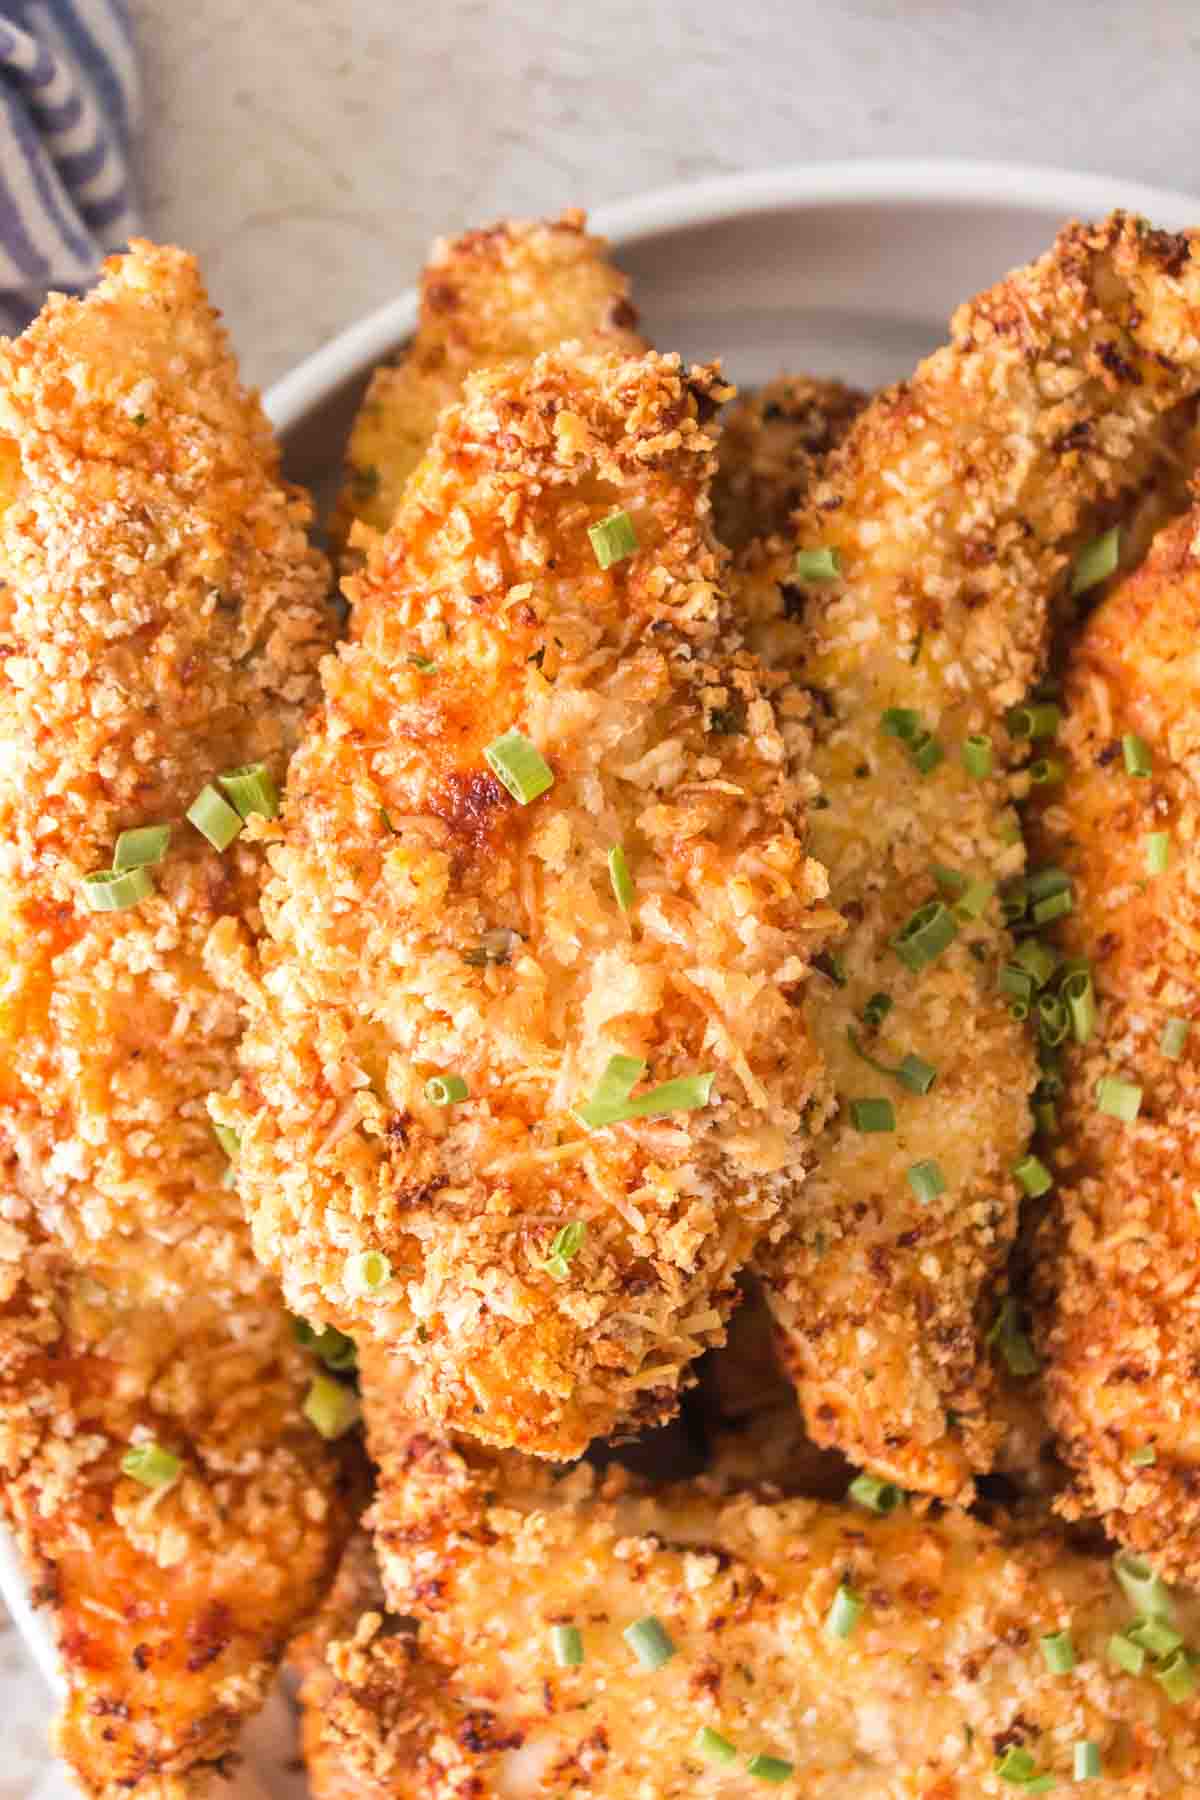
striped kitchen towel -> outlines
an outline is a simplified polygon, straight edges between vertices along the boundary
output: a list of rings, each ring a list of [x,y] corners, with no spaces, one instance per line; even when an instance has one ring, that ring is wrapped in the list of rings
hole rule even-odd
[[[140,126],[140,86],[127,0],[0,0],[0,333],[18,332],[40,305],[47,289],[75,291],[92,280],[102,256],[124,244],[139,227],[130,148]]]

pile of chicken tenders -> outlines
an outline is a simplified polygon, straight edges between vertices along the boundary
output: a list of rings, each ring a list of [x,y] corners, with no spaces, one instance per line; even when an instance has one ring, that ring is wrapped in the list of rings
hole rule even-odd
[[[643,339],[629,286],[578,213],[480,230],[433,247],[414,338],[369,380],[330,519],[281,476],[278,449],[185,253],[136,242],[82,301],[58,296],[0,355],[0,1507],[55,1627],[66,1691],[56,1742],[92,1800],[199,1800],[235,1769],[239,1729],[288,1665],[314,1800],[741,1800],[772,1787],[799,1800],[960,1800],[1088,1785],[1098,1798],[1200,1794],[1200,1023],[1200,257],[1200,242],[1127,215],[1066,227],[1045,256],[958,308],[946,343],[897,386],[870,397],[816,374],[783,374],[756,395]]]

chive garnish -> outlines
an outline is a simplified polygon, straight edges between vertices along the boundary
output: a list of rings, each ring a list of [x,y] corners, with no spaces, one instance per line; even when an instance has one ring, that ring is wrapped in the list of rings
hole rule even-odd
[[[177,1479],[181,1466],[180,1457],[153,1442],[134,1444],[124,1453],[120,1465],[122,1473],[149,1488],[167,1487]]]
[[[220,773],[217,779],[232,805],[243,820],[255,814],[271,819],[277,816],[279,811],[279,797],[277,787],[266,765],[261,762],[254,762]]]
[[[211,1128],[220,1146],[228,1158],[232,1160],[240,1150],[240,1135],[236,1129],[214,1121]]]
[[[997,978],[997,984],[1001,992],[1024,1003],[1026,1012],[1032,999],[1034,987],[1034,977],[1026,970],[1013,963],[1002,965]]]
[[[1137,778],[1147,778],[1152,774],[1153,760],[1148,744],[1136,733],[1127,733],[1122,738],[1122,747],[1124,763],[1127,773]]]
[[[225,851],[243,829],[243,820],[239,814],[210,783],[199,792],[185,816],[218,851]]]
[[[944,751],[940,743],[926,730],[921,733],[909,743],[908,748],[911,759],[914,765],[922,775],[928,774],[944,760]]]
[[[549,789],[555,780],[551,769],[535,746],[517,730],[511,729],[484,747],[483,755],[490,769],[519,804],[527,805]]]
[[[769,1783],[779,1785],[790,1779],[794,1771],[794,1765],[786,1760],[762,1753],[755,1753],[748,1758],[746,1765],[747,1773]]]
[[[1173,1060],[1178,1060],[1182,1054],[1190,1032],[1190,1021],[1173,1016],[1164,1023],[1160,1040],[1160,1050],[1163,1055]]]
[[[407,662],[422,674],[427,675],[436,671],[437,663],[420,655],[410,654],[407,658]]]
[[[616,510],[603,520],[589,527],[588,534],[597,563],[601,569],[605,570],[635,554],[638,548],[638,539],[632,518],[626,510]]]
[[[1068,1631],[1062,1631],[1055,1633],[1042,1635],[1040,1642],[1042,1653],[1047,1667],[1052,1674],[1067,1674],[1075,1667],[1076,1655],[1072,1640]]]
[[[584,1658],[582,1635],[576,1625],[560,1625],[553,1626],[551,1633],[551,1642],[553,1654],[556,1662],[560,1667],[576,1667],[583,1664]]]
[[[1095,1019],[1095,1000],[1091,974],[1085,969],[1075,969],[1063,979],[1060,989],[1060,995],[1067,1009],[1073,1034],[1077,1043],[1084,1044],[1088,1042],[1094,1029]]]
[[[880,728],[885,734],[892,736],[907,744],[919,735],[922,729],[921,714],[916,710],[892,707],[885,710],[881,715]]]
[[[865,1472],[855,1477],[848,1486],[847,1499],[880,1516],[888,1516],[902,1503],[903,1497],[901,1489],[893,1483],[883,1481],[877,1477]]]
[[[574,1116],[591,1131],[638,1118],[663,1117],[673,1112],[697,1110],[709,1104],[715,1074],[711,1072],[695,1076],[679,1077],[661,1084],[636,1097],[632,1097],[632,1088],[645,1073],[647,1065],[639,1059],[617,1055],[611,1058],[590,1100],[573,1108]]]
[[[877,992],[870,996],[863,1010],[863,1021],[868,1027],[877,1028],[892,1009],[894,1003],[888,994]]]
[[[1033,1776],[1036,1766],[1033,1756],[1024,1747],[1017,1745],[1009,1745],[995,1761],[994,1772],[1002,1779],[1011,1783],[1023,1785]]]
[[[1146,835],[1144,842],[1145,868],[1149,874],[1161,874],[1167,870],[1171,859],[1171,839],[1169,833],[1160,831]]]
[[[1043,757],[1031,762],[1028,772],[1031,785],[1052,785],[1062,781],[1066,771],[1066,766],[1062,759],[1057,757]]]
[[[1076,1782],[1099,1778],[1102,1773],[1102,1759],[1099,1745],[1093,1740],[1079,1740],[1074,1743],[1073,1754],[1073,1777]]]
[[[1195,1663],[1190,1653],[1185,1649],[1178,1649],[1154,1671],[1154,1679],[1162,1688],[1171,1702],[1177,1704],[1189,1698],[1195,1690],[1197,1683]]]
[[[452,1073],[444,1073],[427,1079],[424,1090],[425,1096],[430,1103],[439,1107],[447,1107],[467,1099],[469,1091],[467,1082],[459,1075]]]
[[[910,970],[920,972],[937,958],[957,936],[958,926],[951,912],[941,900],[933,900],[918,909],[890,941],[891,947]]]
[[[1029,1153],[1014,1166],[1013,1173],[1028,1196],[1036,1198],[1048,1192],[1053,1185],[1053,1178],[1049,1170],[1036,1155]]]
[[[843,1580],[836,1592],[825,1622],[826,1635],[843,1640],[849,1637],[855,1628],[864,1608],[864,1602],[859,1594]]]
[[[643,1668],[653,1672],[666,1664],[676,1653],[676,1646],[659,1620],[652,1616],[648,1616],[625,1628],[622,1634]]]
[[[935,1159],[925,1159],[910,1166],[906,1172],[906,1178],[917,1200],[923,1205],[929,1204],[946,1189],[946,1181],[939,1164]]]
[[[618,844],[613,846],[608,853],[608,867],[613,894],[622,911],[627,912],[633,904],[635,893],[634,883],[628,867],[626,855],[622,846]]]
[[[391,1264],[387,1256],[377,1250],[369,1250],[351,1255],[346,1261],[344,1277],[350,1287],[359,1292],[376,1292],[391,1280]]]
[[[1133,1643],[1137,1644],[1156,1657],[1166,1657],[1185,1644],[1182,1635],[1160,1617],[1151,1616],[1139,1620],[1126,1634]]]
[[[1061,712],[1057,704],[1047,701],[1031,701],[1022,705],[1011,708],[1005,716],[1005,726],[1010,736],[1017,739],[1036,739],[1054,736],[1061,722]]]
[[[560,1282],[569,1279],[571,1261],[578,1255],[586,1236],[586,1223],[576,1220],[561,1228],[556,1234],[550,1245],[547,1257],[541,1266]]]
[[[693,1739],[693,1749],[707,1760],[723,1764],[729,1764],[735,1760],[737,1753],[735,1745],[710,1727],[702,1726],[696,1733]]]
[[[1170,1595],[1166,1585],[1144,1558],[1127,1553],[1115,1557],[1114,1572],[1126,1596],[1139,1613],[1151,1618],[1169,1618],[1171,1609]]]
[[[829,547],[798,550],[795,554],[791,571],[796,579],[802,582],[816,584],[832,582],[840,578],[840,559],[837,551]]]
[[[1143,1093],[1141,1086],[1115,1077],[1103,1077],[1096,1084],[1096,1106],[1098,1111],[1127,1123],[1134,1121],[1139,1114]]]
[[[157,824],[124,831],[117,838],[113,858],[113,872],[122,872],[139,867],[155,865],[163,860],[170,843],[171,829],[170,824]]]
[[[144,865],[123,870],[97,871],[84,876],[80,884],[81,896],[86,909],[94,913],[109,913],[127,910],[137,905],[154,891],[153,877]]]
[[[1097,585],[1113,573],[1117,567],[1119,554],[1120,528],[1115,526],[1108,531],[1085,545],[1076,556],[1071,575],[1071,594],[1076,597]]]
[[[907,1053],[898,1065],[890,1065],[871,1056],[863,1047],[853,1027],[847,1027],[847,1037],[856,1054],[877,1072],[894,1078],[910,1091],[922,1095],[928,1092],[933,1085],[937,1075],[936,1067],[928,1063],[914,1053]]]
[[[992,741],[990,737],[984,734],[971,734],[964,741],[961,752],[962,763],[968,774],[977,779],[984,779],[992,774],[994,761]]]
[[[998,1348],[1011,1374],[1020,1377],[1034,1375],[1040,1367],[1032,1343],[1020,1325],[1018,1308],[1014,1299],[1008,1297],[1001,1304],[996,1319],[987,1336],[986,1344]]]
[[[1043,993],[1037,1001],[1039,1035],[1048,1045],[1057,1046],[1063,1042],[1071,1029],[1070,1018],[1065,1004],[1059,996]]]
[[[866,1134],[892,1132],[896,1127],[894,1110],[890,1100],[882,1096],[852,1100],[850,1107],[850,1113],[853,1124],[858,1131]]]
[[[1156,1451],[1153,1445],[1144,1445],[1135,1451],[1129,1459],[1133,1467],[1150,1467],[1156,1465]]]
[[[1029,938],[1019,945],[1013,956],[1013,962],[1029,974],[1035,987],[1040,988],[1046,984],[1057,967],[1060,960],[1057,951],[1035,938]]]
[[[1073,909],[1073,896],[1068,887],[1058,891],[1035,903],[1031,911],[1035,924],[1045,924],[1056,918],[1068,915]]]
[[[357,1423],[361,1410],[359,1400],[353,1389],[323,1374],[318,1374],[312,1380],[302,1408],[303,1414],[324,1439],[333,1440],[343,1435]]]
[[[1143,1648],[1135,1643],[1125,1634],[1113,1634],[1108,1641],[1107,1650],[1108,1658],[1115,1666],[1132,1675],[1140,1675],[1144,1671],[1147,1653]]]

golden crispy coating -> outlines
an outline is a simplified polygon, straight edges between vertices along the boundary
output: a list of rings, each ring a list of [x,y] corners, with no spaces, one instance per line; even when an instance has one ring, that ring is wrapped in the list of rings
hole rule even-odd
[[[841,439],[866,402],[867,395],[840,382],[801,374],[784,374],[757,391],[734,402],[724,417],[718,455],[718,472],[712,495],[718,539],[736,555],[754,540],[787,531],[792,513],[806,496],[824,458]]]
[[[992,883],[1021,869],[1007,770],[1014,751],[999,721],[1042,669],[1049,617],[1078,544],[1141,486],[1160,451],[1164,417],[1196,391],[1200,376],[1200,266],[1189,243],[1118,216],[1098,228],[1069,226],[1048,255],[958,311],[949,344],[860,415],[795,520],[796,544],[838,554],[840,579],[806,583],[790,567],[790,545],[748,559],[741,596],[768,654],[788,660],[819,702],[814,766],[829,807],[813,814],[813,848],[831,872],[831,895],[852,922],[832,979],[808,992],[808,1019],[842,1106],[806,1190],[803,1220],[786,1241],[761,1254],[813,1436],[910,1487],[948,1496],[968,1494],[971,1473],[991,1465],[998,1428],[987,1416],[990,1373],[982,1339],[994,1305],[988,1296],[1015,1230],[1017,1207],[1011,1169],[1025,1143],[1033,1051],[997,991],[997,970],[1010,948],[993,899],[925,969],[910,973],[889,943],[908,917],[939,895],[934,866]],[[880,727],[886,708],[909,709],[944,752],[944,760],[922,777],[906,744]],[[911,1053],[938,1069],[932,1092],[915,1095],[855,1052],[850,1029],[871,1058],[893,1067]],[[855,1130],[851,1102],[881,1096],[893,1103],[895,1131]],[[970,732],[994,737],[995,775],[976,781],[960,756]],[[934,1160],[946,1185],[928,1201],[913,1193],[907,1170]],[[893,1004],[879,1029],[864,1028],[863,1007],[879,991]]]
[[[348,444],[345,481],[330,529],[335,549],[345,551],[355,525],[382,533],[395,519],[406,484],[428,446],[441,411],[459,398],[467,374],[512,360],[526,360],[567,340],[594,339],[631,353],[643,349],[626,279],[608,262],[606,242],[587,234],[585,214],[568,209],[557,220],[507,221],[435,243],[421,279],[419,326],[396,365],[375,369]]]
[[[1060,748],[1068,769],[1061,793],[1036,813],[1036,851],[1071,874],[1076,904],[1056,934],[1063,953],[1090,958],[1100,1007],[1093,1037],[1067,1055],[1059,1137],[1050,1148],[1058,1185],[1037,1268],[1049,1412],[1076,1479],[1075,1505],[1100,1514],[1109,1532],[1178,1574],[1200,1579],[1200,1431],[1197,1420],[1200,1331],[1195,1318],[1200,1282],[1200,1083],[1200,963],[1200,864],[1196,851],[1199,690],[1195,646],[1200,623],[1200,510],[1166,528],[1141,568],[1117,587],[1091,617],[1068,657]],[[1110,1077],[1141,1089],[1140,1111],[1130,1123],[1099,1109],[1096,1085]],[[1154,767],[1146,779],[1128,773],[1121,740],[1131,732],[1145,741]],[[1171,1017],[1192,1023],[1191,1035],[1176,1058],[1161,1050],[1163,1027]],[[1149,872],[1146,841],[1155,833],[1168,833],[1171,862],[1165,873]]]
[[[263,1693],[287,1633],[313,1603],[347,1526],[337,1461],[299,1414],[307,1375],[278,1301],[257,1265],[204,1108],[208,1089],[231,1079],[238,1018],[203,966],[208,933],[256,917],[260,853],[240,843],[221,857],[181,817],[199,788],[223,768],[262,758],[280,778],[328,636],[325,565],[306,545],[307,504],[278,480],[276,451],[260,407],[243,391],[190,257],[139,243],[85,302],[55,299],[21,340],[0,344],[0,563],[4,656],[0,692],[0,1455],[4,1507],[57,1629],[68,1692],[59,1743],[89,1794],[164,1796],[194,1767],[219,1761]],[[130,911],[92,915],[81,898],[81,877],[110,863],[119,831],[161,821],[174,827],[153,895]],[[154,1438],[182,1461],[178,1480],[153,1491],[119,1473],[132,1438]]]
[[[292,766],[259,979],[242,970],[250,1012],[241,1085],[216,1113],[243,1135],[239,1168],[260,1255],[280,1271],[293,1308],[416,1358],[429,1411],[489,1440],[566,1457],[624,1418],[643,1424],[673,1411],[684,1370],[722,1331],[737,1268],[801,1185],[802,1118],[817,1072],[795,1003],[811,954],[838,924],[800,836],[806,738],[795,693],[739,649],[722,589],[723,562],[708,525],[713,443],[704,423],[723,390],[714,371],[572,348],[471,380],[409,488],[400,515],[361,581],[347,584],[364,636],[325,668],[326,710]],[[651,1082],[716,1072],[713,1105],[589,1132],[572,1116],[616,1054],[646,1062]],[[484,746],[515,727],[548,759],[555,785],[530,805],[517,805],[485,763]],[[602,571],[588,535],[616,507],[632,515],[640,548]],[[607,856],[623,844],[636,892],[627,914],[614,897]],[[469,1098],[449,1108],[430,1104],[425,1083],[447,1070],[466,1082]],[[370,1250],[389,1258],[391,1283],[364,1294],[353,1259]],[[575,1221],[587,1232],[568,1269],[554,1266],[550,1246]]]
[[[1026,1751],[1035,1770],[1071,1782],[1077,1741],[1097,1743],[1105,1770],[1097,1794],[1144,1797],[1193,1793],[1200,1778],[1200,1696],[1172,1706],[1148,1664],[1141,1678],[1116,1671],[1107,1660],[1108,1637],[1134,1623],[1107,1559],[1076,1554],[1054,1530],[1002,1532],[955,1513],[921,1519],[906,1508],[882,1520],[858,1508],[720,1494],[704,1482],[647,1493],[610,1474],[601,1485],[586,1465],[561,1475],[517,1457],[461,1450],[418,1430],[393,1448],[406,1476],[377,1501],[373,1516],[389,1607],[418,1621],[416,1641],[380,1613],[370,1584],[363,1597],[371,1610],[330,1650],[327,1674],[309,1689],[316,1794],[411,1800],[451,1795],[516,1800],[565,1795],[681,1797],[762,1791],[744,1765],[756,1752],[792,1764],[778,1791],[810,1800],[967,1800],[1010,1791],[993,1766],[1010,1745]],[[640,1665],[623,1633],[630,1624],[657,1619],[675,1652],[653,1672]],[[1078,1661],[1068,1675],[1050,1673],[1039,1639],[1067,1631]],[[863,1602],[850,1635],[838,1638],[826,1625],[843,1583]],[[570,1623],[582,1635],[583,1663],[558,1666],[552,1628]],[[695,1742],[704,1726],[737,1747],[732,1767],[706,1761]],[[1181,1633],[1200,1630],[1200,1607],[1180,1596],[1175,1613]]]

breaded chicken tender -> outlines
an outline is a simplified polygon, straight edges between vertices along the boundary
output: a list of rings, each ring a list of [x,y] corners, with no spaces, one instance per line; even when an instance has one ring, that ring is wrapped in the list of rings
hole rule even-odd
[[[174,1795],[191,1769],[220,1762],[268,1684],[285,1638],[316,1600],[348,1527],[339,1462],[301,1414],[309,1374],[271,1284],[259,1269],[204,1106],[210,1088],[231,1080],[239,1016],[203,967],[209,932],[256,917],[262,855],[240,839],[222,856],[182,817],[201,787],[232,766],[261,759],[279,781],[329,635],[325,564],[307,545],[308,504],[279,480],[276,447],[257,401],[245,394],[190,257],[138,243],[84,302],[54,298],[27,333],[0,353],[0,1494],[58,1636],[67,1695],[58,1743],[90,1795]],[[142,870],[126,910],[91,911],[85,878],[110,867],[122,831],[169,824],[164,860]],[[148,1480],[122,1472],[129,1450],[151,1459]]]
[[[1164,530],[1141,568],[1119,585],[1089,619],[1068,655],[1064,694],[1065,719],[1055,749],[1067,766],[1062,788],[1036,812],[1033,839],[1038,858],[1067,872],[1075,906],[1054,928],[1061,953],[1089,961],[1097,1004],[1091,1035],[1066,1053],[1058,1135],[1043,1152],[1058,1180],[1037,1263],[1040,1335],[1050,1413],[1076,1484],[1066,1509],[1098,1513],[1110,1533],[1179,1577],[1200,1580],[1200,1318],[1200,1074],[1200,858],[1197,853],[1200,686],[1196,646],[1200,623],[1200,514],[1199,508]]]
[[[586,214],[571,208],[555,220],[511,220],[435,242],[420,283],[420,313],[416,333],[395,365],[376,368],[350,434],[344,483],[330,529],[334,547],[344,555],[356,526],[381,534],[393,522],[408,480],[427,448],[442,410],[459,398],[467,374],[514,360],[527,360],[566,341],[593,339],[633,354],[644,348],[625,279],[608,260],[606,242],[586,233]]]
[[[388,1606],[410,1624],[382,1612],[371,1574],[361,1574],[363,1611],[352,1628],[352,1595],[343,1589],[325,1670],[309,1675],[306,1735],[318,1800],[526,1797],[751,1795],[769,1782],[804,1800],[966,1800],[1007,1793],[1014,1778],[1072,1783],[1080,1754],[1101,1770],[1093,1791],[1115,1797],[1193,1794],[1200,1779],[1200,1694],[1177,1696],[1188,1664],[1174,1649],[1144,1654],[1140,1676],[1112,1664],[1108,1640],[1139,1627],[1109,1559],[1076,1554],[1056,1531],[996,1530],[959,1513],[921,1519],[904,1507],[887,1517],[806,1500],[766,1502],[754,1493],[725,1498],[704,1482],[648,1491],[582,1466],[560,1475],[520,1457],[459,1449],[418,1429],[392,1451],[403,1478],[384,1490],[372,1511]],[[1180,1639],[1200,1631],[1200,1607],[1180,1595],[1173,1610]]]
[[[363,635],[325,667],[326,707],[291,768],[259,969],[240,968],[249,1017],[240,1084],[214,1115],[240,1134],[239,1179],[262,1260],[280,1272],[293,1309],[414,1359],[428,1412],[486,1440],[565,1458],[620,1422],[641,1426],[671,1413],[690,1361],[721,1337],[738,1270],[771,1222],[793,1207],[803,1179],[804,1117],[818,1074],[798,1007],[810,960],[839,926],[802,838],[807,734],[799,696],[741,650],[723,586],[726,565],[710,531],[711,410],[726,393],[715,371],[573,347],[471,379],[409,486],[398,518],[349,596]],[[493,770],[508,747],[525,766],[511,788]],[[578,1116],[602,1084],[616,1089],[616,1106]],[[618,561],[597,553],[614,531],[625,539]]]
[[[787,531],[792,514],[806,496],[824,458],[843,437],[868,396],[840,382],[802,374],[783,374],[759,390],[736,400],[724,415],[713,498],[717,536],[735,556],[754,541]]]
[[[988,1416],[991,1373],[984,1339],[996,1310],[992,1290],[1017,1226],[1015,1165],[1027,1142],[1033,1045],[1011,1016],[996,979],[1011,950],[994,887],[1023,867],[1008,770],[1028,745],[1011,741],[1001,722],[1043,671],[1051,609],[1059,605],[1078,546],[1139,492],[1200,381],[1200,263],[1191,243],[1119,214],[1100,226],[1068,226],[1049,255],[958,310],[948,345],[861,414],[794,519],[794,541],[746,558],[739,598],[756,627],[751,641],[810,688],[817,707],[815,766],[826,809],[814,812],[812,843],[851,927],[825,982],[806,993],[806,1015],[840,1105],[788,1237],[759,1252],[813,1437],[910,1488],[965,1499],[974,1473],[990,1467],[1000,1426]]]

